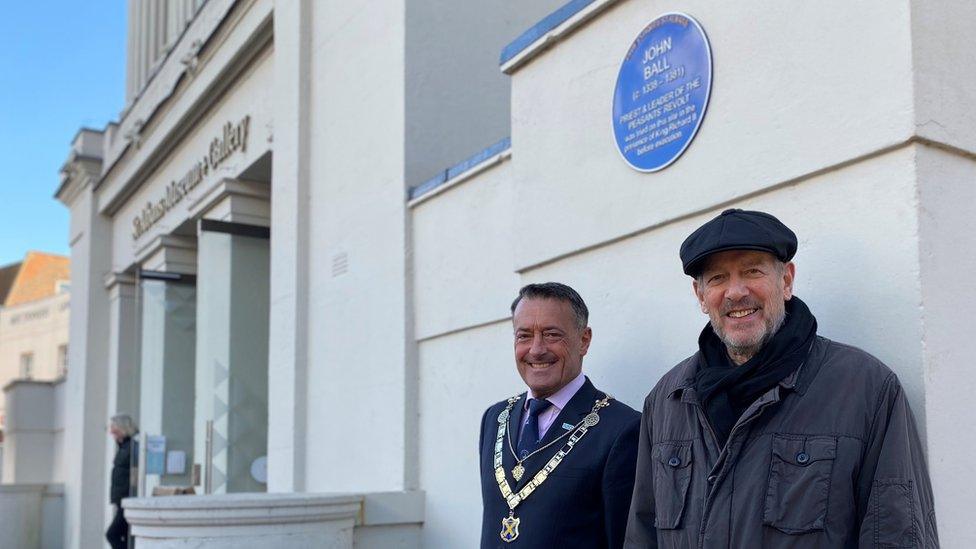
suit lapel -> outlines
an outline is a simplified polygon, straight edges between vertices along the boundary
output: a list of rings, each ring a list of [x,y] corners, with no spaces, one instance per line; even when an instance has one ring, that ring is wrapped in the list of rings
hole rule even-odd
[[[580,421],[590,412],[597,397],[598,392],[587,377],[584,383],[563,409],[559,413],[540,442],[540,446],[547,444],[567,431],[562,428],[562,424],[566,423],[574,425]]]
[[[562,428],[562,424],[566,423],[574,425],[583,419],[592,409],[594,402],[603,395],[595,388],[587,377],[585,382],[553,421],[540,443],[540,447],[545,446],[568,431]],[[562,440],[529,458],[524,464],[527,473],[517,485],[516,489],[521,489],[532,477],[563,445]]]

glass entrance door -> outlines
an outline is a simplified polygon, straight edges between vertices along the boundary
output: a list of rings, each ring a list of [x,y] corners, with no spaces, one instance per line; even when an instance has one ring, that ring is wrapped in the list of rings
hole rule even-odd
[[[195,277],[173,273],[140,271],[138,275],[140,318],[140,427],[148,440],[141,450],[145,452],[144,469],[140,472],[146,480],[141,495],[152,495],[156,486],[189,486],[193,484],[192,469],[194,445],[195,358],[196,336],[196,293]]]
[[[267,228],[205,219],[200,222],[198,234],[198,304],[197,309],[198,343],[196,352],[197,374],[197,448],[202,454],[204,493],[266,491],[266,474],[268,399],[268,333],[270,274],[270,250]]]

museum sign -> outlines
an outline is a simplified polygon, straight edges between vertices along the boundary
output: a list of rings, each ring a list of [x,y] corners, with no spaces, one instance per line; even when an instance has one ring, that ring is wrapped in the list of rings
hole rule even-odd
[[[224,124],[221,135],[212,140],[206,153],[186,171],[180,179],[171,181],[166,187],[164,195],[156,200],[147,202],[140,212],[133,220],[133,238],[137,239],[159,221],[205,178],[219,167],[228,157],[237,152],[245,152],[249,131],[250,116],[248,115],[236,123],[228,122]]]

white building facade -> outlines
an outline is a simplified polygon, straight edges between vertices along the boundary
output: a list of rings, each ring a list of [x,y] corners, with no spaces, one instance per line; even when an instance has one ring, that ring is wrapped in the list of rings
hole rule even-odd
[[[130,516],[141,544],[162,547],[184,537],[205,538],[213,547],[299,532],[310,547],[330,535],[335,545],[465,547],[477,544],[481,507],[476,444],[480,415],[489,404],[522,390],[512,359],[509,304],[522,283],[559,279],[577,288],[590,306],[594,338],[584,369],[599,385],[635,408],[664,371],[693,352],[702,317],[677,259],[678,245],[693,229],[728,206],[769,210],[797,232],[797,292],[817,315],[822,335],[864,347],[895,369],[907,390],[926,441],[942,540],[947,547],[976,545],[965,519],[976,500],[966,473],[976,434],[964,427],[976,382],[964,355],[968,323],[960,316],[974,300],[962,277],[976,260],[976,235],[968,225],[976,206],[974,59],[965,45],[976,11],[969,2],[739,3],[596,0],[555,3],[410,1],[177,0],[152,4],[130,1],[128,104],[117,122],[100,131],[80,130],[73,143],[56,196],[71,210],[71,369],[65,385],[65,448],[64,533],[66,547],[98,547],[108,515],[109,416],[133,414],[146,434],[165,436],[166,469],[145,479],[144,497],[157,485],[192,486],[210,496],[135,499]],[[610,129],[611,98],[622,58],[648,21],[675,10],[699,20],[710,40],[715,75],[707,113],[694,141],[673,165],[656,173],[639,173],[620,160]],[[200,516],[255,517],[257,507],[283,517],[277,527],[224,529]]]

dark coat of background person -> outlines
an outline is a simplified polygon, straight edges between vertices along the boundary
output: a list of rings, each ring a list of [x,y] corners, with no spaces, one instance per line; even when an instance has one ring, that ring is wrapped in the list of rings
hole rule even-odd
[[[482,419],[480,441],[482,492],[484,505],[481,548],[617,548],[622,546],[634,480],[640,413],[614,399],[609,406],[600,411],[600,422],[586,434],[541,486],[516,508],[515,516],[520,518],[519,537],[511,543],[500,539],[501,520],[509,515],[509,509],[499,490],[494,471],[494,448],[498,426],[497,418],[507,402],[499,402],[488,409]],[[555,419],[541,442],[540,447],[564,433],[563,423],[575,424],[591,411],[594,403],[605,396],[588,379]],[[565,443],[559,442],[531,457],[524,464],[527,471],[518,484],[511,475],[515,461],[505,441],[503,463],[507,479],[514,492],[520,490]],[[509,425],[513,442],[521,422],[525,394],[514,405]]]
[[[114,459],[111,475],[110,496],[110,503],[114,505],[121,505],[121,500],[126,497],[129,497],[131,464],[135,456],[133,450],[134,443],[132,437],[127,437],[120,443]]]
[[[125,437],[119,444],[113,463],[110,487],[110,503],[115,506],[115,514],[106,532],[106,539],[114,549],[121,549],[129,546],[128,531],[128,524],[124,517],[124,512],[121,506],[122,499],[130,496],[132,464],[137,458],[138,447],[136,442],[130,437]]]
[[[862,350],[817,337],[805,364],[749,406],[733,429],[723,456],[708,427],[692,383],[701,357],[697,353],[668,372],[646,398],[641,429],[640,453],[626,544],[627,548],[913,548],[928,549],[938,547],[932,491],[915,422],[898,379],[884,364]]]

